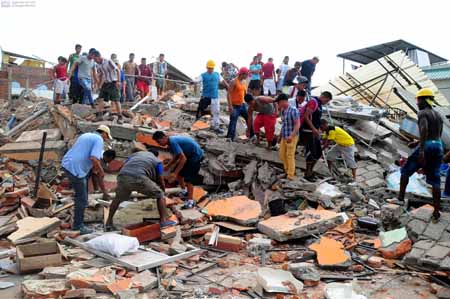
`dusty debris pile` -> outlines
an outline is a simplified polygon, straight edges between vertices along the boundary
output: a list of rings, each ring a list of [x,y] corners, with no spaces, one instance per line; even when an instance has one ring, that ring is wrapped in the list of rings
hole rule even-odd
[[[20,288],[24,298],[205,298],[324,298],[397,298],[398,289],[425,297],[432,293],[441,298],[448,298],[448,276],[450,272],[450,214],[444,212],[439,223],[431,222],[430,193],[420,176],[411,179],[407,200],[417,209],[407,213],[402,204],[395,199],[399,180],[399,169],[395,162],[406,156],[409,138],[395,126],[386,111],[358,104],[348,99],[338,99],[329,109],[331,120],[348,130],[357,141],[358,155],[357,181],[352,183],[350,170],[341,160],[336,164],[331,175],[323,160],[314,168],[320,180],[312,184],[300,176],[292,181],[285,179],[277,151],[251,144],[245,135],[245,122],[238,123],[236,143],[210,131],[209,116],[195,120],[196,101],[175,94],[165,101],[144,103],[132,112],[124,112],[124,124],[118,125],[114,117],[107,121],[94,123],[95,111],[84,105],[56,105],[25,94],[13,108],[1,104],[2,121],[15,114],[15,125],[2,124],[0,159],[0,265],[2,272],[0,288]],[[169,134],[188,134],[197,140],[206,154],[201,171],[202,179],[196,185],[193,195],[198,207],[182,210],[181,188],[167,182],[166,202],[169,216],[178,225],[161,229],[155,200],[133,192],[133,201],[122,203],[115,217],[115,224],[121,231],[106,233],[103,227],[110,202],[97,192],[95,184],[89,183],[89,205],[84,219],[96,232],[81,236],[70,228],[73,215],[74,194],[60,166],[61,158],[79,134],[95,130],[101,122],[109,126],[114,139],[109,145],[119,156],[105,167],[105,184],[112,197],[117,183],[116,176],[125,159],[133,152],[156,148],[162,161],[169,159],[171,154],[152,139],[153,131],[162,130]],[[303,147],[299,147],[296,161],[298,175],[304,168]],[[38,174],[43,132],[47,135],[43,152],[44,161]],[[227,118],[223,117],[222,126],[226,128]]]

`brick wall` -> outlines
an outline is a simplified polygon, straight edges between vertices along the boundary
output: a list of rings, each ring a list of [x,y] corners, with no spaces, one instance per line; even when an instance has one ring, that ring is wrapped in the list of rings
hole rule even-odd
[[[0,72],[0,99],[7,99],[8,95],[8,70],[11,70],[12,74],[12,81],[17,81],[21,87],[26,87],[26,82],[28,78],[30,88],[34,88],[41,83],[46,82],[51,80],[51,75],[52,69],[42,68],[37,68],[17,66],[4,66]],[[52,83],[47,83],[47,88],[52,89]]]

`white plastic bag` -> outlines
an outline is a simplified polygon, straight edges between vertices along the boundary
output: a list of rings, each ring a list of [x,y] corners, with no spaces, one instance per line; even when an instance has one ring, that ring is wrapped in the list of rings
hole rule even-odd
[[[113,233],[108,233],[101,236],[95,238],[85,243],[90,247],[90,248],[104,252],[119,258],[123,253],[137,251],[138,247],[139,247],[139,243],[138,239],[134,237],[130,237]]]

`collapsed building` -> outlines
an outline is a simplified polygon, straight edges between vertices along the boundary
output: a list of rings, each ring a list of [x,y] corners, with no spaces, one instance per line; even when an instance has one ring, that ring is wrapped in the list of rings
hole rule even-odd
[[[431,194],[421,175],[415,174],[408,185],[407,196],[414,209],[408,211],[395,199],[399,186],[399,167],[395,163],[409,154],[407,143],[418,136],[414,95],[419,88],[428,87],[436,93],[440,112],[447,117],[447,99],[405,51],[393,47],[391,52],[363,61],[364,65],[331,81],[312,92],[331,91],[335,96],[323,115],[348,130],[357,143],[358,169],[357,184],[348,184],[351,176],[343,160],[335,165],[332,177],[324,161],[319,161],[315,170],[321,180],[313,184],[300,177],[293,181],[283,179],[281,162],[276,152],[248,143],[244,121],[238,122],[236,142],[231,142],[209,130],[210,116],[195,120],[198,99],[189,88],[190,78],[176,78],[186,82],[182,92],[170,92],[159,101],[142,102],[127,111],[124,125],[111,122],[93,123],[95,111],[86,105],[56,105],[31,91],[21,94],[11,103],[3,101],[0,107],[2,132],[0,138],[0,236],[0,266],[4,274],[0,279],[0,289],[21,291],[24,298],[228,298],[392,298],[410,297],[449,298],[450,217],[448,201],[443,201],[444,212],[439,223],[432,222]],[[156,129],[171,134],[186,134],[198,141],[206,155],[194,192],[197,208],[184,210],[177,185],[168,185],[166,202],[170,219],[177,222],[177,226],[160,229],[155,200],[134,192],[132,201],[121,204],[114,221],[122,231],[104,234],[103,227],[110,206],[90,183],[89,205],[85,218],[96,233],[82,236],[70,229],[74,195],[60,167],[61,158],[79,134],[95,130],[100,123],[108,124],[114,139],[110,145],[119,156],[106,167],[105,185],[113,197],[117,174],[125,158],[134,152],[151,148],[159,149],[161,160],[170,159],[170,153],[151,138]],[[300,146],[296,161],[298,175],[306,167]],[[102,251],[91,244],[106,237],[112,245]],[[14,112],[17,124],[11,126],[6,122]],[[227,127],[228,117],[222,113],[221,126]],[[447,146],[448,126],[447,119],[444,140]],[[227,99],[221,98],[223,109]],[[130,248],[121,248],[130,242]]]

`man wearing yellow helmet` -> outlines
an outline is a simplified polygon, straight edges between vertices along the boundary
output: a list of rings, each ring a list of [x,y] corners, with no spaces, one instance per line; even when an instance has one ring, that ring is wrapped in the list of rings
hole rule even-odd
[[[196,118],[199,119],[204,113],[207,107],[211,105],[212,124],[212,128],[215,132],[223,135],[224,131],[220,129],[220,103],[218,91],[219,91],[219,84],[222,83],[228,90],[228,83],[223,79],[219,73],[214,71],[215,66],[215,62],[212,60],[208,60],[206,67],[207,71],[202,74],[197,81],[197,83],[202,83],[202,95],[197,109]]]
[[[434,97],[433,91],[427,88],[423,88],[417,92],[416,97],[419,110],[418,114],[418,123],[420,134],[420,140],[410,143],[409,148],[416,148],[408,158],[406,163],[401,170],[401,174],[399,200],[404,201],[405,194],[407,185],[409,181],[409,177],[422,168],[426,176],[426,182],[432,186],[432,193],[434,209],[433,216],[436,221],[440,216],[440,200],[441,196],[440,185],[440,166],[442,162],[443,154],[443,147],[441,138],[443,127],[443,120],[439,113],[433,109]]]

